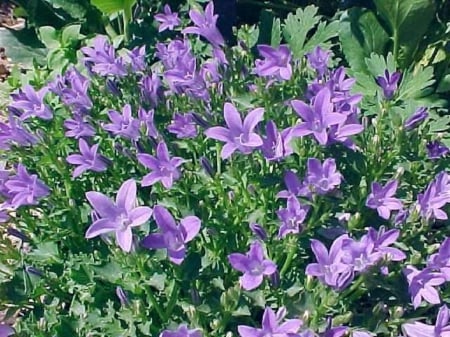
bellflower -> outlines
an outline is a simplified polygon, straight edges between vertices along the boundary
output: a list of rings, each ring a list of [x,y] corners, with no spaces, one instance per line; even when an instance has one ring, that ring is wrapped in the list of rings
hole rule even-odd
[[[263,143],[261,147],[262,152],[265,158],[270,161],[273,160],[279,160],[288,156],[292,154],[293,150],[289,143],[292,139],[291,132],[291,128],[288,128],[279,132],[275,123],[272,119],[266,123],[266,136],[263,140]]]
[[[404,125],[405,130],[409,131],[418,127],[429,115],[426,108],[424,107],[420,107],[409,117],[405,120]]]
[[[167,45],[162,43],[157,43],[156,46],[155,56],[162,61],[163,65],[166,70],[175,68],[181,65],[189,63],[187,62],[195,57],[192,54],[190,45],[188,40],[180,40],[177,39],[170,41]]]
[[[178,327],[178,329],[174,330],[166,330],[161,333],[159,337],[201,337],[203,336],[200,330],[198,329],[188,329],[187,325],[183,324]]]
[[[376,83],[382,88],[384,97],[388,100],[392,99],[394,95],[398,88],[399,81],[401,80],[402,75],[400,72],[396,72],[390,73],[386,68],[384,75],[382,76],[378,76],[376,79]]]
[[[222,149],[221,154],[221,158],[226,159],[229,157],[237,150],[245,154],[249,154],[256,148],[263,144],[262,138],[254,132],[256,125],[262,120],[264,112],[264,108],[258,108],[251,111],[245,118],[243,122],[239,113],[233,104],[229,103],[225,103],[224,108],[224,116],[228,128],[219,126],[210,128],[205,131],[206,136],[226,143]]]
[[[207,40],[215,47],[223,46],[225,43],[224,39],[216,25],[218,17],[218,15],[214,15],[214,5],[211,0],[206,7],[204,13],[201,13],[195,10],[189,10],[189,16],[195,26],[188,27],[182,30],[182,34],[195,34],[199,35],[203,37]]]
[[[94,221],[88,229],[85,236],[88,240],[99,235],[114,232],[117,243],[123,251],[127,252],[131,251],[133,239],[132,228],[139,226],[147,222],[150,218],[152,214],[152,208],[144,206],[136,207],[136,196],[137,190],[136,183],[133,179],[129,179],[122,184],[117,193],[115,203],[105,195],[99,192],[91,191],[86,193],[86,197],[99,218]]]
[[[402,325],[402,330],[406,337],[450,337],[450,327],[449,323],[450,317],[450,312],[447,306],[443,305],[439,310],[436,320],[435,326],[419,322],[406,323]]]
[[[195,122],[191,113],[187,113],[183,115],[184,114],[175,113],[174,117],[171,123],[167,128],[168,131],[174,134],[179,138],[195,138],[198,133]]]
[[[384,255],[377,251],[376,252],[374,243],[369,236],[365,235],[358,241],[354,240],[350,238],[344,240],[343,249],[345,253],[342,260],[350,266],[353,266],[354,271],[361,273],[367,271],[371,267],[375,265]]]
[[[12,94],[13,102],[10,106],[22,112],[19,117],[23,121],[31,117],[37,117],[45,120],[49,120],[53,118],[53,114],[50,108],[44,102],[45,96],[49,90],[48,87],[44,87],[37,92],[33,87],[29,85],[25,85],[18,94]]]
[[[138,46],[134,48],[130,51],[127,54],[127,61],[130,65],[133,72],[143,72],[146,68],[145,58],[147,54],[145,45],[140,47]]]
[[[407,279],[409,287],[409,291],[413,305],[416,310],[420,305],[423,299],[424,300],[431,304],[437,304],[441,303],[440,297],[438,291],[434,288],[445,283],[445,277],[439,272],[434,272],[431,268],[426,268],[421,271],[412,266],[407,266],[403,271]]]
[[[329,88],[324,87],[319,92],[315,98],[312,107],[299,100],[292,100],[291,103],[297,114],[302,118],[303,122],[298,125],[293,127],[292,135],[295,137],[301,137],[307,135],[313,134],[317,141],[322,145],[326,145],[328,141],[328,127],[342,123],[346,120],[346,116],[340,113],[333,112],[334,107],[331,101],[331,94]]]
[[[304,191],[305,191],[305,187],[304,185],[293,171],[289,170],[284,173],[284,182],[287,188],[287,190],[283,190],[281,191],[277,194],[277,198],[288,198],[291,196],[305,196]]]
[[[118,111],[111,110],[107,113],[112,123],[103,125],[103,128],[108,131],[109,131],[115,135],[122,136],[133,140],[137,140],[140,135],[139,125],[140,123],[138,119],[133,118],[130,104],[126,104],[123,108],[121,115]]]
[[[427,151],[427,155],[429,159],[438,159],[442,157],[445,157],[450,151],[450,150],[446,145],[441,142],[437,141],[433,141],[426,144]]]
[[[152,170],[152,172],[143,177],[142,186],[149,186],[154,184],[160,180],[162,184],[167,190],[171,188],[174,181],[178,180],[181,176],[181,174],[178,168],[180,166],[187,161],[179,157],[170,158],[167,146],[164,142],[160,142],[157,147],[156,152],[156,157],[148,154],[138,154],[137,157],[138,161],[144,166]]]
[[[253,234],[258,238],[263,241],[267,239],[267,233],[265,229],[259,224],[255,223],[251,223],[249,226]]]
[[[372,182],[371,187],[371,192],[368,197],[366,201],[366,206],[373,209],[376,209],[380,217],[384,219],[389,219],[391,211],[397,210],[401,210],[403,208],[402,203],[400,200],[394,197],[398,186],[398,181],[394,179],[386,183],[386,185],[384,186],[377,182]]]
[[[86,171],[90,170],[96,172],[102,172],[106,170],[108,166],[108,162],[107,158],[102,155],[98,153],[99,144],[95,144],[91,148],[85,140],[81,138],[79,141],[79,146],[80,154],[74,154],[70,155],[66,158],[67,162],[73,165],[78,165],[73,172],[72,177],[75,178],[79,176]]]
[[[308,61],[308,65],[317,72],[318,78],[322,78],[326,72],[328,68],[328,64],[330,59],[331,53],[328,51],[323,50],[320,46],[317,46],[314,50],[306,55]]]
[[[117,76],[125,76],[127,72],[121,58],[116,59],[114,47],[108,42],[106,36],[99,35],[94,39],[92,47],[84,47],[80,49],[85,56],[84,60],[87,64],[92,65],[91,71],[102,76],[116,75]]]
[[[441,208],[446,204],[450,202],[450,185],[449,176],[446,172],[442,171],[436,177],[427,187],[426,190],[418,195],[417,208],[422,218],[428,220],[433,219],[444,220],[448,219],[447,214]]]
[[[0,122],[0,149],[8,150],[12,144],[25,147],[34,145],[39,141],[38,137],[27,130],[26,126],[19,120],[14,116],[11,113],[8,117],[8,123]]]
[[[243,289],[250,291],[258,287],[262,282],[264,276],[269,276],[276,272],[277,268],[276,264],[272,261],[264,258],[264,252],[262,244],[258,241],[254,241],[251,245],[249,250],[246,255],[239,253],[233,253],[228,256],[228,260],[233,268],[243,273],[243,276],[240,277],[240,284]]]
[[[290,63],[292,57],[290,49],[287,45],[280,45],[279,47],[275,48],[268,45],[259,45],[257,46],[259,54],[265,59],[257,59],[255,62],[255,72],[258,76],[263,77],[274,77],[283,80],[289,80],[292,75],[292,67]]]
[[[155,72],[151,74],[143,77],[140,83],[141,93],[144,100],[148,103],[154,108],[158,105],[162,98],[162,86],[161,81],[159,77]]]
[[[169,257],[170,261],[176,264],[181,264],[185,258],[186,252],[186,243],[190,242],[199,233],[201,225],[200,219],[195,216],[188,216],[182,219],[178,225],[167,209],[162,206],[157,205],[154,208],[153,216],[161,233],[153,233],[144,238],[141,243],[143,247],[150,249],[166,249]]]
[[[90,83],[89,79],[82,75],[79,71],[73,68],[68,70],[64,76],[64,79],[67,84],[60,92],[59,94],[64,104],[70,106],[74,112],[81,114],[85,114],[91,109],[93,104],[89,95],[88,91]]]
[[[381,226],[378,231],[371,227],[370,227],[368,231],[367,236],[373,244],[373,248],[376,252],[380,252],[387,260],[396,261],[401,261],[406,259],[406,254],[399,249],[394,247],[389,246],[396,242],[400,234],[400,230],[394,229],[388,230],[386,231],[384,226]]]
[[[303,231],[303,224],[305,220],[309,207],[300,203],[298,199],[294,196],[290,196],[287,201],[287,208],[277,211],[278,218],[280,219],[281,223],[279,230],[278,237],[283,238],[290,233],[297,234]]]
[[[177,26],[181,25],[181,21],[178,17],[178,13],[173,13],[169,5],[167,3],[164,7],[164,13],[159,13],[154,16],[155,20],[159,22],[160,23],[159,25],[158,32],[162,32],[166,30],[172,30]]]
[[[141,123],[145,126],[146,131],[146,135],[155,139],[157,138],[159,134],[156,128],[154,121],[154,110],[151,110],[147,111],[143,108],[139,108],[138,113],[138,118]]]
[[[17,208],[24,205],[37,205],[39,200],[48,196],[51,190],[40,180],[36,174],[30,175],[27,170],[22,164],[18,164],[16,174],[8,179],[4,184],[11,199],[9,202],[12,207]]]
[[[318,263],[310,263],[306,268],[305,274],[316,277],[323,283],[337,290],[341,290],[348,286],[348,285],[353,279],[354,275],[352,267],[343,262],[343,258],[346,253],[343,249],[343,245],[347,239],[348,241],[348,237],[345,233],[336,239],[331,246],[329,252],[327,250],[324,244],[317,240],[311,239],[311,247]]]
[[[275,314],[274,310],[269,307],[266,307],[263,315],[262,322],[262,329],[241,325],[238,326],[238,332],[241,337],[263,337],[267,336],[286,337],[296,337],[300,336],[299,331],[302,325],[303,325],[303,321],[299,319],[290,319],[284,320],[286,313],[286,308],[280,308]]]
[[[65,136],[73,138],[78,139],[82,137],[85,138],[94,136],[96,133],[95,129],[86,119],[86,118],[78,114],[74,114],[73,118],[66,119],[64,122],[64,126],[66,129]]]
[[[441,272],[445,278],[448,283],[450,280],[450,238],[447,237],[441,244],[438,253],[432,254],[429,258],[427,262],[428,267]]]
[[[309,158],[307,162],[307,174],[305,180],[305,184],[315,193],[322,195],[326,194],[334,189],[339,186],[341,182],[342,176],[337,170],[335,160],[332,158],[326,158],[322,165],[319,160],[315,158]]]

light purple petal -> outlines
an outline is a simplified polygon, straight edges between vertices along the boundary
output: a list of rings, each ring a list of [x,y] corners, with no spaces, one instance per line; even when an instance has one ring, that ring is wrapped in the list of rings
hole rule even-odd
[[[195,216],[187,216],[180,221],[181,226],[184,230],[185,234],[185,242],[188,242],[192,240],[199,232],[201,226],[201,222],[199,218]]]
[[[118,191],[116,198],[116,205],[121,208],[123,208],[128,211],[132,209],[136,202],[136,194],[137,192],[136,183],[134,179],[129,179],[122,184]]]
[[[116,222],[110,219],[100,219],[91,224],[91,225],[86,232],[85,237],[88,239],[95,237],[101,234],[110,233],[108,232],[116,231],[119,226]]]

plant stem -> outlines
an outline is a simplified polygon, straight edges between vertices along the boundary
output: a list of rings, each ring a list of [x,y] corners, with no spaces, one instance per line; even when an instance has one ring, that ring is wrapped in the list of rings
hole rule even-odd
[[[280,279],[284,275],[290,266],[291,264],[296,251],[296,236],[292,236],[290,241],[288,243],[289,248],[290,248],[286,259],[284,263],[280,272]]]

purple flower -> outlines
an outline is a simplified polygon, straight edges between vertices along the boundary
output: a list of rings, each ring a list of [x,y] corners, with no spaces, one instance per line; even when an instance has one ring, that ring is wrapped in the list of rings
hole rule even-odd
[[[426,108],[424,107],[420,107],[409,117],[405,120],[404,125],[405,130],[409,131],[418,127],[429,115]]]
[[[450,325],[448,324],[450,319],[450,312],[447,306],[443,305],[439,310],[436,320],[436,322],[434,326],[426,324],[419,322],[406,323],[402,325],[402,330],[406,337],[450,337]]]
[[[33,134],[28,131],[21,121],[11,114],[10,114],[8,118],[8,123],[0,122],[0,149],[8,150],[12,144],[20,146],[30,146],[36,144],[39,140],[36,135]]]
[[[174,134],[179,138],[195,138],[198,134],[195,121],[191,113],[187,113],[183,115],[184,114],[175,113],[174,117],[171,123],[167,128],[168,131]]]
[[[256,148],[263,144],[262,138],[254,132],[256,125],[262,120],[264,112],[264,108],[258,108],[251,111],[249,113],[245,118],[243,122],[239,113],[233,104],[229,103],[225,103],[224,108],[224,117],[228,128],[218,126],[210,128],[205,131],[206,136],[226,143],[221,152],[221,158],[226,159],[232,155],[237,150],[245,154],[249,154]]]
[[[44,87],[37,92],[31,85],[25,85],[18,94],[12,94],[13,102],[10,106],[14,108],[22,111],[20,118],[23,121],[31,117],[37,117],[45,120],[49,120],[53,118],[53,114],[50,108],[44,103],[44,99],[49,89],[46,87]]]
[[[305,179],[305,183],[311,191],[320,195],[324,195],[333,190],[340,185],[342,176],[337,170],[335,160],[332,158],[326,158],[322,165],[319,160],[315,158],[309,158],[307,162],[307,174]]]
[[[372,182],[371,187],[371,192],[368,197],[366,202],[366,206],[372,209],[376,209],[380,217],[384,219],[389,219],[391,211],[397,210],[401,210],[403,208],[402,203],[400,200],[394,197],[398,186],[398,181],[394,179],[386,183],[386,185],[384,186],[377,182]]]
[[[255,62],[255,72],[258,76],[265,77],[273,77],[284,80],[289,80],[292,75],[292,67],[290,63],[292,58],[290,48],[286,45],[281,45],[277,48],[274,48],[268,45],[259,45],[257,46],[259,54],[265,59],[257,59]]]
[[[74,114],[73,119],[66,119],[64,122],[64,127],[66,128],[65,137],[71,137],[77,139],[83,137],[85,138],[94,136],[96,133],[95,128],[82,116],[78,114]]]
[[[123,76],[127,74],[125,67],[121,58],[116,59],[114,47],[108,42],[106,36],[98,35],[93,42],[93,47],[84,47],[80,49],[85,56],[84,60],[88,64],[92,64],[91,71],[102,76],[116,75],[117,76]]]
[[[330,91],[327,87],[323,87],[315,97],[314,101],[312,106],[309,106],[303,102],[298,100],[292,100],[291,103],[294,109],[303,121],[301,124],[293,127],[292,135],[295,137],[301,137],[307,135],[313,134],[317,141],[322,145],[326,145],[328,141],[328,128],[333,125],[337,125],[346,121],[346,116],[340,113],[335,113],[333,104],[331,101],[331,95]]]
[[[39,180],[36,174],[30,175],[26,169],[22,164],[18,164],[16,175],[9,178],[4,185],[7,190],[7,192],[11,199],[9,202],[12,207],[17,208],[24,205],[37,205],[39,199],[49,196],[50,190],[41,180]]]
[[[295,196],[290,196],[287,201],[287,208],[277,211],[278,218],[280,219],[281,223],[279,230],[278,237],[283,238],[290,233],[297,234],[303,231],[303,222],[304,222],[310,206],[302,205]]]
[[[447,155],[450,151],[450,150],[446,145],[441,142],[437,141],[433,141],[426,144],[428,158],[431,159],[438,159]]]
[[[280,191],[277,195],[277,198],[288,198],[291,196],[303,196],[304,186],[300,180],[297,176],[293,171],[288,170],[284,174],[284,182],[287,188],[287,190]]]
[[[127,55],[127,61],[131,66],[131,70],[134,72],[140,72],[144,71],[146,67],[145,58],[147,54],[145,49],[146,49],[145,45],[140,47],[138,46],[129,51]]]
[[[108,131],[116,135],[122,136],[133,140],[137,140],[140,135],[139,124],[140,124],[139,120],[132,117],[131,107],[128,103],[123,107],[122,114],[116,111],[112,110],[108,111],[108,115],[112,123],[104,125],[103,128]]]
[[[64,81],[66,85],[62,84],[63,86],[57,94],[59,94],[62,100],[66,105],[70,106],[75,113],[84,114],[88,112],[92,108],[93,104],[88,94],[88,91],[90,83],[89,79],[82,75],[79,71],[74,68],[72,68],[65,73],[64,77]]]
[[[161,233],[150,234],[142,240],[142,246],[149,249],[167,249],[168,256],[170,261],[176,264],[181,264],[185,258],[186,252],[186,243],[190,242],[199,232],[201,225],[200,219],[195,216],[188,216],[182,219],[178,225],[167,209],[162,206],[157,205],[154,208],[153,216]]]
[[[159,22],[160,24],[158,30],[160,32],[162,32],[166,30],[173,30],[174,28],[175,27],[180,25],[181,21],[178,17],[178,13],[173,13],[170,7],[167,3],[164,7],[164,14],[160,13],[154,16],[155,20]]]
[[[448,283],[450,280],[450,238],[447,237],[440,246],[438,253],[432,254],[429,258],[427,262],[427,267],[440,271]]]
[[[15,334],[15,331],[9,326],[5,324],[0,324],[0,337],[6,337],[11,336]]]
[[[328,68],[328,63],[330,59],[331,53],[328,51],[323,50],[320,46],[317,46],[314,50],[306,55],[308,62],[309,66],[316,71],[319,78],[322,78],[323,76],[326,72]]]
[[[158,75],[154,73],[143,77],[140,83],[141,92],[143,97],[154,109],[162,99],[162,86],[161,81]]]
[[[266,136],[263,140],[263,145],[262,143],[261,149],[265,158],[270,161],[273,160],[278,160],[287,157],[293,153],[293,149],[289,144],[292,138],[291,133],[291,128],[287,128],[281,132],[279,132],[275,123],[272,119],[266,123]]]
[[[177,330],[166,330],[161,333],[159,337],[201,337],[203,336],[200,330],[198,329],[188,329],[187,325],[184,324],[179,326]]]
[[[233,253],[228,256],[228,260],[233,268],[243,273],[243,276],[240,277],[240,284],[243,289],[250,291],[258,287],[262,282],[264,276],[269,276],[276,272],[277,268],[276,264],[272,261],[265,258],[262,244],[258,241],[254,241],[251,245],[249,250],[246,255],[239,253]]]
[[[447,214],[441,208],[446,204],[450,202],[450,187],[449,176],[446,172],[442,171],[436,177],[427,187],[426,190],[418,195],[417,208],[420,214],[423,218],[427,220],[434,219],[444,220],[448,219]]]
[[[118,286],[116,288],[116,294],[119,299],[120,302],[122,306],[126,306],[129,304],[129,300],[127,295],[125,292],[122,287]]]
[[[154,184],[160,180],[162,184],[167,190],[171,188],[174,181],[178,180],[181,176],[181,172],[177,168],[187,161],[179,157],[170,158],[167,146],[164,142],[160,142],[157,147],[156,152],[156,157],[148,154],[138,154],[137,156],[139,163],[153,171],[145,176],[142,181],[142,186],[149,186]]]
[[[137,192],[136,183],[133,179],[129,179],[122,184],[117,193],[115,203],[105,195],[101,193],[93,191],[87,192],[86,196],[89,202],[95,211],[98,219],[93,222],[86,232],[85,238],[89,239],[107,233],[114,232],[117,243],[123,251],[127,252],[131,251],[133,239],[132,228],[139,226],[147,222],[150,218],[152,214],[152,209],[146,206],[136,207],[136,194]]]
[[[308,275],[316,277],[323,283],[337,290],[341,290],[348,286],[348,284],[352,281],[354,276],[352,267],[342,261],[346,253],[343,249],[344,243],[348,240],[348,236],[344,234],[336,239],[331,246],[329,252],[327,250],[324,244],[317,240],[311,240],[311,247],[318,263],[309,263],[305,272]]]
[[[376,264],[383,256],[380,252],[376,251],[374,243],[369,236],[364,235],[359,242],[349,238],[345,240],[343,245],[343,249],[345,253],[342,260],[347,264],[352,267],[355,272],[363,273]]]
[[[214,5],[212,1],[207,5],[203,14],[195,10],[189,10],[189,16],[195,26],[186,28],[182,30],[182,34],[195,34],[199,35],[203,37],[207,40],[215,47],[224,45],[224,39],[220,32],[216,26],[218,15],[214,15]]]
[[[151,110],[147,111],[142,108],[139,108],[138,113],[138,117],[140,122],[144,125],[145,125],[146,131],[146,135],[155,139],[157,138],[159,134],[156,128],[154,121],[154,110]]]
[[[406,257],[405,253],[399,249],[389,246],[396,242],[400,234],[400,231],[396,229],[386,230],[382,225],[378,231],[370,227],[368,231],[367,236],[373,244],[374,251],[379,252],[388,260],[395,261],[401,261],[407,258]]]
[[[98,153],[99,144],[96,144],[90,147],[85,140],[81,138],[79,141],[79,149],[81,154],[74,154],[70,155],[66,158],[67,162],[73,165],[78,165],[72,173],[72,177],[75,178],[81,175],[84,171],[90,170],[96,172],[101,172],[106,170],[108,165],[108,159],[102,155]]]
[[[267,336],[286,337],[299,337],[299,331],[302,325],[303,325],[303,321],[299,319],[292,319],[284,320],[286,313],[286,309],[283,307],[279,309],[276,313],[270,307],[266,307],[263,315],[262,322],[262,329],[254,328],[249,326],[239,325],[238,330],[240,337],[263,337]]]
[[[391,74],[386,68],[384,75],[385,76],[378,76],[376,79],[376,83],[382,88],[384,97],[388,100],[392,99],[394,95],[397,90],[399,81],[401,80],[402,74],[399,72],[394,72]]]
[[[215,171],[211,163],[206,157],[202,156],[199,161],[200,161],[200,164],[204,171],[212,178],[215,176]]]
[[[431,268],[426,268],[421,271],[412,266],[407,266],[403,271],[407,279],[409,286],[409,291],[413,305],[415,309],[420,306],[423,299],[431,304],[438,304],[441,302],[438,291],[434,287],[439,286],[445,283],[445,279],[443,275],[438,272],[434,272]]]
[[[191,48],[188,40],[172,40],[166,45],[162,43],[156,43],[156,49],[155,56],[161,60],[163,64],[166,69],[171,69],[176,68],[180,66],[188,64],[194,57],[191,52]]]

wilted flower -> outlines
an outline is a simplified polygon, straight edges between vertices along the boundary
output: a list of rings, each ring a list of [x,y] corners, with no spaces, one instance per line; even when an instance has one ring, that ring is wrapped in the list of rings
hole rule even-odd
[[[267,233],[263,227],[259,224],[255,223],[251,223],[249,226],[253,234],[261,240],[263,240],[263,241],[267,239]]]
[[[404,125],[405,130],[409,131],[419,126],[428,116],[429,115],[426,108],[424,107],[420,107],[409,117],[405,120]]]
[[[219,126],[210,128],[205,131],[207,137],[219,140],[226,143],[222,149],[221,154],[221,158],[226,159],[229,157],[237,150],[245,154],[249,154],[256,148],[263,144],[262,138],[254,132],[256,125],[262,120],[264,112],[264,108],[258,108],[251,111],[245,118],[243,122],[239,113],[233,104],[229,103],[225,103],[224,108],[224,116],[228,128]]]
[[[105,233],[115,232],[116,241],[123,251],[127,252],[131,252],[132,243],[133,239],[132,234],[132,228],[142,225],[149,220],[152,214],[152,208],[144,206],[135,207],[137,190],[136,183],[133,179],[129,179],[122,184],[117,193],[115,203],[105,195],[99,192],[91,191],[86,193],[86,197],[93,208],[99,217],[99,219],[95,220],[88,229],[85,236],[89,239]]]
[[[384,75],[382,76],[378,76],[376,79],[377,84],[382,88],[385,99],[389,100],[392,99],[398,87],[398,84],[402,76],[403,75],[399,72],[395,72],[391,73],[386,69]]]
[[[155,20],[159,22],[160,24],[158,30],[160,32],[162,32],[166,30],[173,30],[174,28],[175,27],[180,25],[181,21],[178,17],[178,13],[173,13],[170,7],[167,3],[164,7],[164,13],[159,13],[154,16]]]
[[[400,200],[394,197],[398,186],[398,181],[394,179],[386,183],[386,185],[384,186],[377,182],[372,182],[371,188],[371,192],[368,197],[366,202],[366,206],[373,209],[376,209],[380,217],[384,219],[389,219],[391,211],[397,210],[401,210],[403,208],[402,203]]]
[[[72,177],[75,178],[79,176],[84,172],[88,170],[96,172],[101,172],[106,170],[108,166],[108,159],[102,155],[98,153],[99,144],[96,144],[90,147],[85,140],[81,138],[79,141],[79,146],[80,154],[74,154],[70,155],[66,158],[67,162],[73,165],[78,165],[72,173]]]
[[[181,220],[179,225],[177,224],[172,216],[167,209],[162,206],[158,205],[154,207],[153,216],[161,233],[156,233],[150,234],[142,240],[142,246],[149,249],[167,249],[169,260],[176,264],[181,264],[185,258],[186,250],[186,243],[190,242],[199,232],[201,224],[200,219],[195,216],[188,216],[182,219]]]
[[[250,249],[246,255],[239,253],[233,253],[228,256],[228,260],[233,268],[243,273],[243,276],[240,277],[240,285],[246,290],[252,290],[258,287],[262,282],[264,276],[269,276],[276,272],[277,268],[276,264],[272,261],[264,258],[264,252],[262,244],[258,241],[255,241],[251,244]]]
[[[241,337],[261,337],[265,336],[288,337],[297,337],[300,329],[303,324],[302,320],[298,319],[292,319],[284,320],[286,314],[286,310],[284,307],[279,309],[276,313],[270,307],[266,307],[263,315],[262,322],[262,329],[241,325],[238,326],[238,332]]]
[[[160,142],[157,147],[156,152],[156,157],[151,155],[142,153],[137,155],[138,162],[153,171],[145,176],[142,181],[142,186],[149,186],[154,184],[159,181],[160,181],[165,188],[170,189],[172,186],[174,181],[178,180],[182,176],[178,168],[182,164],[187,161],[180,157],[176,157],[170,158],[167,146],[164,142]]]
[[[273,77],[284,80],[289,80],[292,75],[292,67],[290,63],[292,58],[290,48],[286,45],[281,45],[276,48],[272,47],[268,45],[259,45],[257,46],[259,54],[265,59],[257,59],[255,62],[255,72],[258,76],[265,77]]]
[[[188,329],[187,325],[184,325],[184,324],[179,326],[177,330],[166,330],[161,333],[159,337],[201,337],[203,336],[200,330],[198,329]]]

